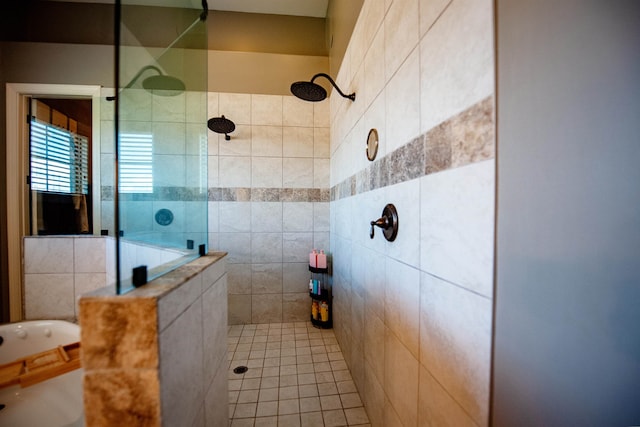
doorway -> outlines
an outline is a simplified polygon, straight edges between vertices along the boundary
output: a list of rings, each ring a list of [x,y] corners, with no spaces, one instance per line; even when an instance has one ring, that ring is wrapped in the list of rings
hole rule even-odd
[[[23,272],[22,267],[23,237],[30,234],[31,223],[30,218],[30,191],[28,182],[29,170],[29,124],[25,118],[29,116],[30,99],[36,98],[86,99],[91,101],[91,130],[92,148],[91,161],[94,166],[91,172],[91,193],[97,196],[92,198],[91,207],[91,217],[93,232],[100,231],[100,205],[100,153],[101,117],[100,110],[101,86],[15,83],[6,83],[6,114],[7,150],[6,154],[7,206],[12,208],[7,210],[7,242],[9,290],[9,318],[11,322],[23,320]]]
[[[28,183],[30,188],[30,235],[38,235],[92,234],[91,193],[91,172],[92,128],[91,99],[43,98],[31,98],[30,106],[29,163]]]

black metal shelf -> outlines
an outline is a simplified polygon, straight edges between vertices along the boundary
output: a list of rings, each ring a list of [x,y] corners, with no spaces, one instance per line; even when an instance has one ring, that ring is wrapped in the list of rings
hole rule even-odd
[[[309,266],[309,271],[313,273],[322,274],[327,274],[328,272],[328,268],[322,268],[312,267],[310,264]]]

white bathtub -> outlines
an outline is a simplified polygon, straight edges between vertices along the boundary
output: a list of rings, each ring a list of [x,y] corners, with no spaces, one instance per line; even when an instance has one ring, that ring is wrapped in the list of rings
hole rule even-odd
[[[82,368],[68,373],[28,387],[22,388],[18,385],[6,388],[0,390],[0,405],[6,405],[0,411],[0,427],[58,427],[67,426],[79,427],[84,425],[82,390]],[[0,346],[0,364],[4,364],[28,355],[48,350],[57,346],[80,341],[80,326],[68,322],[52,320],[50,321],[30,321],[0,325],[0,335],[2,339]]]

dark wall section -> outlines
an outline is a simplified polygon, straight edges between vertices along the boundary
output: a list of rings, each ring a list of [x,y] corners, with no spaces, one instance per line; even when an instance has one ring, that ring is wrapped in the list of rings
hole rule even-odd
[[[497,0],[497,148],[498,181],[495,332],[492,410],[492,426],[640,426],[640,142],[640,1],[529,0],[513,1]]]

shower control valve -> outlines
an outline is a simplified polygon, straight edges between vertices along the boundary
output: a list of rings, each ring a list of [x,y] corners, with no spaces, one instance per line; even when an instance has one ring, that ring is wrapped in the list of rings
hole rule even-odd
[[[396,208],[393,204],[387,204],[384,209],[380,218],[376,220],[370,222],[370,238],[373,239],[375,231],[375,226],[380,227],[383,231],[383,233],[387,241],[394,241],[397,235],[398,227],[398,216]]]

